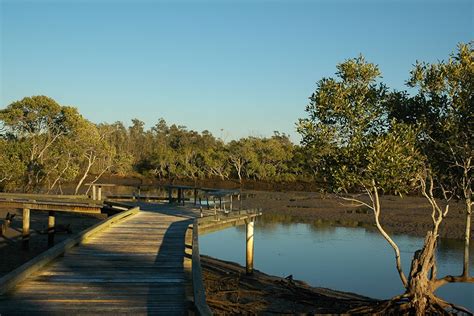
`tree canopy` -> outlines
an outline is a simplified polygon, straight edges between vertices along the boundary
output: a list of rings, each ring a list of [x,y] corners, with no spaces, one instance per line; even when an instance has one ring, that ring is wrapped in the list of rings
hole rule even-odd
[[[327,179],[325,189],[337,192],[343,191],[366,192],[369,201],[351,196],[341,196],[346,200],[365,206],[372,210],[377,229],[394,250],[397,270],[406,292],[378,310],[364,312],[387,313],[409,312],[420,316],[426,313],[446,313],[445,309],[454,306],[436,296],[434,292],[440,286],[450,282],[474,282],[473,278],[469,276],[469,248],[472,200],[472,148],[474,56],[471,44],[459,44],[457,53],[453,53],[448,61],[431,64],[417,62],[410,74],[408,85],[413,88],[418,88],[418,93],[412,97],[407,91],[390,91],[379,81],[381,73],[376,65],[366,62],[362,56],[347,60],[337,66],[336,78],[324,78],[319,81],[306,109],[309,117],[299,120],[298,129],[302,136],[304,149],[313,160],[307,161],[318,166],[314,168]],[[400,249],[383,227],[380,219],[383,208],[379,197],[381,193],[405,194],[411,191],[417,191],[427,198],[432,207],[432,228],[428,230],[422,249],[415,253],[408,277],[402,269]],[[464,266],[462,275],[437,278],[435,252],[440,224],[449,212],[449,200],[454,197],[464,200],[466,207],[466,220]],[[447,204],[443,209],[435,197],[443,197]],[[464,309],[453,307],[460,311]]]

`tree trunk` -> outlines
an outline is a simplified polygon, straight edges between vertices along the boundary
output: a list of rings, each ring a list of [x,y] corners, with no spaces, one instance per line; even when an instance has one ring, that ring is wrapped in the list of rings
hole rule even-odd
[[[411,264],[411,268],[407,286],[406,293],[410,298],[410,309],[413,310],[415,315],[424,315],[430,307],[438,301],[434,293],[432,282],[435,278],[435,253],[437,240],[437,236],[430,231],[427,234],[424,244],[423,249],[416,251]],[[434,276],[429,275],[433,272]]]
[[[93,158],[91,157],[88,158],[88,164],[84,173],[82,177],[79,181],[75,189],[75,195],[77,195],[80,188],[80,187],[84,181],[87,177],[90,170],[95,161],[96,157],[94,156]]]
[[[68,158],[68,160],[66,162],[66,166],[62,169],[60,173],[56,178],[52,184],[50,186],[47,192],[48,195],[49,193],[49,192],[53,190],[53,189],[56,185],[58,182],[62,177],[69,167],[69,165],[71,156],[69,153]]]
[[[97,182],[100,178],[108,169],[112,167],[112,165],[111,165],[107,167],[100,172],[99,175],[96,176],[93,181],[92,180],[86,192],[85,193],[87,196],[93,184]]]
[[[471,189],[467,190],[467,195],[465,192],[466,214],[466,218],[465,239],[464,260],[463,269],[463,273],[462,275],[466,277],[469,275],[469,251],[470,241],[471,219],[472,207],[471,194],[472,194]]]

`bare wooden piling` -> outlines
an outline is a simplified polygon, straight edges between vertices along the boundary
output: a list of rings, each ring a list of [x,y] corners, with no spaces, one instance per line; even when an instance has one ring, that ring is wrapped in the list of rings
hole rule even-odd
[[[246,220],[246,272],[247,274],[251,274],[253,273],[254,261],[254,220]]]
[[[24,207],[23,212],[23,217],[22,236],[22,247],[25,251],[29,249],[30,231],[30,209]]]
[[[50,247],[54,246],[55,228],[55,212],[53,211],[49,211],[48,218],[48,247]]]

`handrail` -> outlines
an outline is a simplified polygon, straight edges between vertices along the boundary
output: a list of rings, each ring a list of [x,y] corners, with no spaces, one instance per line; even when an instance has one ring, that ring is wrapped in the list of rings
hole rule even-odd
[[[202,275],[202,269],[199,250],[199,237],[200,225],[207,227],[224,223],[228,220],[231,221],[239,221],[245,218],[253,217],[261,215],[260,209],[249,210],[233,211],[226,214],[213,215],[201,218],[194,219],[193,223],[188,226],[188,231],[186,234],[186,245],[192,249],[192,253],[191,255],[187,249],[186,254],[192,259],[191,268],[191,272],[187,279],[191,279],[192,285],[192,298],[195,310],[198,315],[203,315],[207,316],[213,314],[206,301],[206,295]],[[228,215],[237,215],[237,217],[233,217]],[[192,229],[192,235],[190,232]]]
[[[114,224],[121,221],[127,217],[135,214],[140,211],[139,207],[135,207],[110,217],[106,220],[95,225],[85,230],[76,236],[61,242],[49,249],[17,268],[0,278],[0,295],[2,295],[13,288],[18,284],[23,281],[31,275],[36,272],[55,259],[63,254],[69,249],[85,241],[97,233]]]
[[[192,279],[193,289],[194,305],[198,314],[201,315],[213,315],[212,311],[207,304],[205,290],[202,277],[202,269],[200,259],[199,249],[198,230],[198,223],[199,219],[195,219],[193,224],[192,235]]]
[[[260,208],[253,208],[255,209],[241,210],[233,210],[228,212],[224,212],[220,211],[215,214],[199,218],[199,224],[201,225],[210,222],[221,221],[226,219],[227,218],[233,219],[236,216],[249,216],[253,215],[258,216],[262,214]]]

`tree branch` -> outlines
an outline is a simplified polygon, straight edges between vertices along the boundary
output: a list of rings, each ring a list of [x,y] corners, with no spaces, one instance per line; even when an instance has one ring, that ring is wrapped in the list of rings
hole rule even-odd
[[[474,283],[474,277],[466,276],[460,275],[462,276],[455,276],[449,275],[442,278],[438,279],[436,279],[433,283],[433,289],[435,290],[449,283],[459,283],[463,282],[466,283]]]

